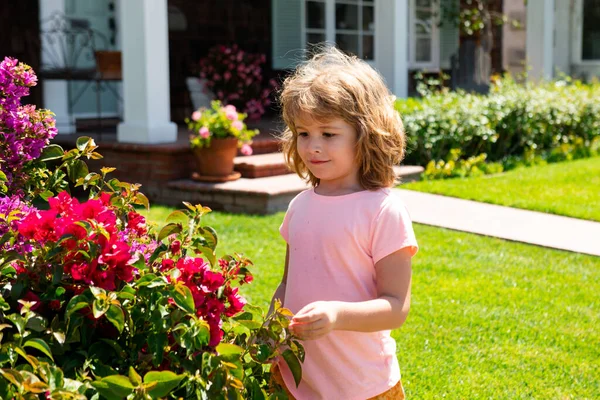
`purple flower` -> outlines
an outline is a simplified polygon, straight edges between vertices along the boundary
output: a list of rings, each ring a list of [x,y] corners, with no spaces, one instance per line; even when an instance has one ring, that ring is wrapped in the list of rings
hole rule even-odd
[[[37,84],[37,77],[30,67],[12,58],[6,57],[0,64],[0,144],[0,159],[4,161],[0,166],[0,170],[5,173],[8,179],[7,185],[9,194],[21,193],[19,187],[23,187],[28,178],[24,168],[27,163],[38,158],[41,154],[44,147],[49,144],[49,140],[55,137],[57,133],[54,119],[51,113],[45,110],[37,110],[34,105],[21,105],[21,97],[28,95],[30,87]]]

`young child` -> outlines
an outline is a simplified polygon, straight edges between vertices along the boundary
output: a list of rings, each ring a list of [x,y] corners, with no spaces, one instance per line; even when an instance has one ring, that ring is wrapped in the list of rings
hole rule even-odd
[[[294,313],[289,329],[302,340],[306,353],[301,384],[297,387],[285,361],[281,360],[272,369],[273,380],[281,384],[292,399],[305,400],[404,399],[395,345],[389,330],[399,328],[406,319],[410,304],[411,260],[418,248],[410,218],[404,205],[391,188],[395,182],[393,166],[399,164],[404,154],[405,140],[401,119],[393,106],[393,98],[380,75],[365,62],[331,48],[323,51],[301,66],[284,82],[281,95],[283,117],[288,128],[284,134],[284,153],[289,167],[312,184],[312,188],[301,193],[291,202],[280,229],[287,246],[284,277],[274,295]]]

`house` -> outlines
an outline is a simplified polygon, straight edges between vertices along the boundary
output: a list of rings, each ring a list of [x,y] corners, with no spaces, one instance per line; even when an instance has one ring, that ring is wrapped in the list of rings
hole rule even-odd
[[[550,79],[556,77],[562,72],[584,80],[589,80],[600,75],[600,0],[529,0],[527,5],[526,32],[526,56],[531,69],[529,76],[535,79],[543,78]]]
[[[49,18],[58,13],[64,15],[73,23],[86,23],[105,38],[106,49],[122,51],[123,67],[122,82],[106,82],[105,86],[112,89],[96,93],[95,88],[84,83],[41,79],[40,104],[56,113],[60,133],[73,133],[76,120],[96,116],[99,102],[103,116],[121,116],[117,137],[119,142],[150,143],[174,142],[177,136],[177,125],[171,121],[181,122],[191,109],[185,81],[193,66],[213,44],[238,43],[249,51],[265,53],[267,57],[266,75],[281,76],[299,61],[311,44],[325,41],[358,55],[379,70],[396,96],[404,97],[412,93],[412,77],[415,71],[437,72],[450,70],[450,57],[457,53],[462,40],[458,26],[440,19],[444,9],[459,6],[460,0],[100,0],[24,0],[17,2],[2,2],[3,38],[10,37],[0,48],[5,55],[14,55],[36,67],[48,61],[48,50],[57,47],[42,36],[38,61],[28,59],[27,52],[18,52],[15,43],[26,49],[29,36],[40,35]],[[515,30],[507,26],[499,28],[495,37],[497,51],[491,53],[494,70],[511,70],[526,62],[531,66],[530,77],[552,78],[560,71],[587,79],[600,74],[600,0],[529,0],[526,10],[523,0],[489,0],[489,5],[524,23],[526,30]],[[79,60],[81,68],[94,67],[94,59]],[[72,101],[75,94],[80,94],[76,102]]]

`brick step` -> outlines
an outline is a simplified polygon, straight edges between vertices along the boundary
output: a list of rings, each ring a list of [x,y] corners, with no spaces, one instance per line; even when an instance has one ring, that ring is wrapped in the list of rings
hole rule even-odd
[[[252,179],[289,174],[290,172],[286,165],[285,165],[283,153],[278,152],[274,153],[271,153],[247,156],[242,156],[236,157],[234,161],[235,165],[235,170],[241,173],[242,177]]]
[[[253,155],[259,155],[277,152],[281,151],[280,150],[280,140],[273,137],[260,137],[258,138],[254,138],[251,146],[253,150]],[[238,155],[242,155],[240,151],[238,151]]]
[[[180,207],[183,200],[196,204],[201,204],[216,210],[238,213],[261,214],[269,214],[286,210],[290,201],[299,193],[310,186],[295,174],[282,175],[251,179],[245,178],[230,182],[220,183],[203,183],[188,179],[183,179],[172,181],[162,188],[155,198],[156,203]],[[424,170],[419,166],[401,166],[394,169],[404,182],[417,179]]]

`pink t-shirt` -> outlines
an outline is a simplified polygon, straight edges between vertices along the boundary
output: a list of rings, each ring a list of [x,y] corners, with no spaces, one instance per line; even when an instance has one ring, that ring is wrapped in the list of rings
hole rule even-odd
[[[289,246],[289,264],[284,306],[295,313],[311,302],[326,301],[360,302],[377,298],[375,264],[384,257],[402,248],[410,247],[413,255],[417,252],[418,247],[408,212],[397,194],[386,188],[373,191],[363,191],[341,196],[324,196],[316,194],[313,189],[304,191],[292,200],[280,229],[281,234]],[[352,400],[362,400],[381,394],[396,385],[400,379],[400,372],[396,355],[396,343],[390,336],[390,331],[368,333],[345,331],[334,331],[319,339],[303,342],[306,353],[305,361],[302,365],[303,378],[298,388],[295,384],[293,377],[285,361],[280,361],[279,365],[286,386],[297,400],[337,399]]]

